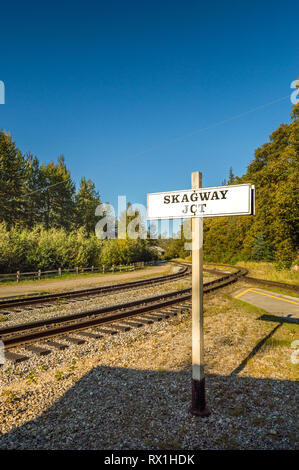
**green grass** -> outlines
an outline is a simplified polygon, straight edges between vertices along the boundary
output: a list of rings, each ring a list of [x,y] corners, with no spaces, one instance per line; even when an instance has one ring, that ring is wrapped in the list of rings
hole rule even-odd
[[[35,283],[36,281],[40,282],[50,280],[58,280],[73,279],[99,276],[100,277],[109,274],[115,274],[113,275],[122,274],[125,272],[132,272],[123,270],[121,271],[114,271],[116,272],[108,271],[104,272],[106,273],[99,272],[77,273],[79,274],[73,273],[65,273],[60,276],[56,275],[51,275],[51,274],[43,276],[40,280],[36,278],[34,279],[21,279],[18,283],[16,280],[6,281],[0,282],[0,286],[4,285],[11,285],[15,284],[17,285],[31,283]],[[148,268],[152,266],[145,266],[143,267],[135,268],[134,271],[138,270],[143,270]]]
[[[299,285],[299,271],[292,271],[288,269],[277,270],[274,263],[266,262],[240,261],[236,264],[249,270],[249,276],[278,282],[287,283],[295,285]]]
[[[60,276],[54,275],[43,276],[40,280],[36,279],[21,279],[18,283],[16,280],[6,281],[0,282],[0,286],[7,286],[20,285],[25,284],[25,285],[29,284],[33,285],[37,282],[45,282],[51,280],[61,280],[76,279],[94,277],[102,277],[108,274],[118,276],[116,275],[127,273],[139,271],[144,271],[156,266],[151,266],[137,267],[133,270],[125,271],[125,269],[118,271],[113,272],[111,271],[107,271],[104,273],[100,272],[96,272],[80,273],[79,274],[73,273],[65,273]],[[166,269],[164,274],[167,274],[171,269]],[[42,293],[47,293],[46,291]]]

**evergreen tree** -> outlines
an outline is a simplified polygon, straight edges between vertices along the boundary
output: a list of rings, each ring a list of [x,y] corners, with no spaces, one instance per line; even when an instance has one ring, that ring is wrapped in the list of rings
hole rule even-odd
[[[0,222],[5,221],[10,226],[21,221],[23,217],[23,187],[25,168],[24,160],[20,151],[16,146],[9,134],[3,131],[0,131]]]
[[[235,180],[235,176],[234,176],[232,167],[230,167],[229,176],[228,184],[233,184]]]
[[[95,211],[97,206],[101,204],[100,197],[99,193],[95,190],[95,185],[90,179],[86,180],[83,176],[81,179],[79,190],[75,196],[76,214],[76,223],[77,227],[84,227],[87,233],[94,233],[96,224],[98,221],[98,217],[95,216]]]
[[[62,155],[58,158],[57,165],[52,161],[46,165],[46,163],[41,166],[41,172],[44,190],[41,197],[43,202],[43,212],[42,219],[46,229],[53,227],[57,228],[62,227],[68,230],[73,226],[75,215],[75,203],[74,199],[75,195],[75,186],[71,179],[70,173],[65,164],[64,158]]]
[[[257,234],[252,250],[252,259],[256,261],[273,261],[273,252],[269,244],[265,238],[265,236],[263,232],[261,232]]]
[[[39,162],[36,156],[34,157],[28,152],[25,156],[24,198],[24,225],[30,228],[33,228],[35,224],[38,224],[42,222],[42,215],[43,205],[42,207],[43,200],[42,196],[43,186],[43,180],[40,168]]]

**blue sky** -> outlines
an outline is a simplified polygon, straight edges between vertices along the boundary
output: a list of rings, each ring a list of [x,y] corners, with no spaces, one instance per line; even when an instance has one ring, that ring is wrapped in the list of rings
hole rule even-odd
[[[36,154],[41,162],[55,160],[62,153],[77,185],[82,175],[93,180],[104,201],[116,203],[117,195],[126,195],[131,202],[146,203],[146,193],[189,188],[191,171],[203,171],[203,186],[220,185],[232,166],[235,174],[242,175],[254,154],[254,150],[268,139],[269,134],[283,122],[288,122],[291,110],[290,83],[299,77],[298,4],[292,1],[217,1],[212,2],[167,0],[135,1],[87,1],[15,2],[1,6],[1,46],[0,79],[4,81],[6,89],[6,104],[0,106],[0,128],[10,131],[19,149]],[[230,118],[284,97],[284,99],[235,119]],[[191,133],[207,127],[203,132]],[[226,123],[214,125],[227,119]]]

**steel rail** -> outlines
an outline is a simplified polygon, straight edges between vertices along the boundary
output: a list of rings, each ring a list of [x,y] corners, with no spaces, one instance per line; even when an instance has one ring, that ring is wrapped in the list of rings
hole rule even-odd
[[[113,305],[60,317],[56,317],[42,321],[37,321],[11,327],[0,329],[0,337],[3,342],[6,349],[10,349],[28,344],[56,336],[100,325],[104,323],[108,323],[153,311],[169,307],[176,304],[181,304],[191,299],[191,288],[190,288],[162,294],[154,297],[140,299],[127,303]],[[246,272],[240,268],[237,273],[226,274],[220,278],[206,283],[204,287],[204,293],[207,293],[236,281]]]
[[[243,278],[250,283],[255,283],[263,285],[267,285],[280,288],[292,290],[299,292],[299,286],[298,286],[294,284],[285,283],[258,278],[253,277],[248,275],[248,274],[244,274]],[[221,266],[229,268],[238,268],[235,266],[218,263],[205,263],[206,265],[217,266]],[[216,269],[213,269],[205,268],[202,270],[215,274],[220,274],[224,272]],[[180,263],[186,266],[189,264],[190,267],[192,265],[189,263]],[[246,270],[247,272],[248,273],[248,270]]]
[[[190,267],[184,265],[180,272],[157,277],[124,283],[116,284],[94,288],[77,290],[52,294],[47,294],[36,296],[24,297],[16,299],[7,299],[0,301],[0,309],[4,309],[51,302],[52,301],[65,300],[79,297],[83,297],[93,295],[105,294],[122,290],[154,285],[154,284],[165,283],[169,281],[176,280],[189,275],[190,273]]]

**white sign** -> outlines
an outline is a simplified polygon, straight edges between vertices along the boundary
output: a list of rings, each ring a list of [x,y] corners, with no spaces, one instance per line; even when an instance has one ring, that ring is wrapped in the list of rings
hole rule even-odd
[[[216,187],[183,190],[166,192],[147,194],[147,220],[180,218],[182,219],[196,217],[208,217],[238,215],[254,215],[254,185],[248,184],[241,184],[237,185],[232,185]]]

